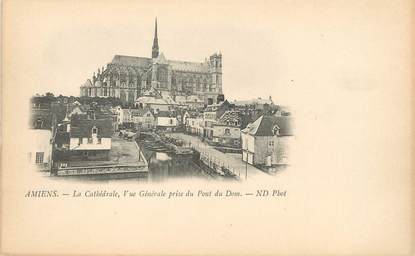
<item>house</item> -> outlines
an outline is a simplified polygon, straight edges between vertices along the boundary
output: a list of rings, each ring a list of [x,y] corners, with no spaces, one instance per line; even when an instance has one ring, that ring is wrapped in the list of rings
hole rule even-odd
[[[117,115],[117,122],[119,125],[122,124],[130,122],[129,109],[124,109],[120,106],[117,106],[115,109],[114,113]]]
[[[49,129],[30,129],[29,134],[32,141],[31,143],[27,143],[25,146],[28,153],[28,159],[30,164],[40,171],[50,171],[52,160],[52,145],[51,141],[52,135],[52,131]]]
[[[203,125],[202,127],[203,119],[203,113],[195,112],[186,112],[185,117],[186,115],[185,122],[186,132],[188,132],[188,133],[201,136],[203,133]]]
[[[26,144],[28,156],[28,160],[30,164],[40,171],[50,171],[51,166],[52,162],[52,143],[53,123],[57,116],[53,114],[53,98],[49,97],[41,96],[31,98],[31,113],[29,127],[29,133],[33,143]]]
[[[73,115],[75,114],[79,115],[83,115],[87,114],[90,109],[90,106],[88,105],[78,105],[80,104],[76,101],[76,102],[69,106],[68,107],[67,115],[69,118]],[[75,104],[76,103],[77,103],[79,104]]]
[[[170,96],[166,96],[163,98],[159,92],[153,88],[150,89],[142,93],[142,94],[143,95],[136,99],[135,103],[135,107],[140,108],[150,108],[155,113],[159,111],[168,111],[172,110],[178,106],[179,104],[174,101]]]
[[[76,116],[76,115],[71,118],[69,126],[69,150],[73,152],[71,155],[72,158],[78,158],[84,160],[103,160],[108,159],[108,155],[111,148],[111,137],[113,133],[112,126],[112,120],[108,118],[96,119],[88,117]]]
[[[168,130],[174,130],[176,129],[178,125],[178,121],[176,115],[176,113],[171,111],[161,111],[156,114],[155,113],[156,119],[156,125],[157,129]]]
[[[270,166],[278,164],[288,164],[288,150],[291,143],[293,134],[291,124],[291,117],[287,116],[275,116],[263,115],[254,122],[247,125],[247,127],[241,131],[242,147],[242,159],[243,161],[253,165],[261,165]]]
[[[130,109],[129,114],[131,116],[131,120],[134,124],[137,129],[146,130],[151,130],[156,127],[155,126],[156,124],[154,115],[150,109],[146,108],[147,109]]]
[[[241,124],[241,112],[230,110],[232,111],[227,111],[219,118],[217,122],[213,124],[213,142],[214,142],[221,146],[228,147],[236,148],[240,148],[241,142],[241,132],[240,128]]]
[[[209,105],[204,109],[203,114],[203,137],[210,139],[213,139],[213,126],[217,121],[217,119],[223,115],[226,111],[231,109],[234,106],[231,104],[226,100],[225,101],[215,104]]]

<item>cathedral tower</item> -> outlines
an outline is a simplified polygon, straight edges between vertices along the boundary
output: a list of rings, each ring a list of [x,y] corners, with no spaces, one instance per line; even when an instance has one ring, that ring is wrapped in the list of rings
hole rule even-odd
[[[158,35],[157,37],[157,19],[156,17],[155,24],[155,33],[153,42],[152,51],[152,58],[157,58],[159,54]]]

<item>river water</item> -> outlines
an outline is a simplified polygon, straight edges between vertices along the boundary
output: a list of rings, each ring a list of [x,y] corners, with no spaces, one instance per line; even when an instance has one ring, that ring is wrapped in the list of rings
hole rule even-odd
[[[148,180],[153,182],[162,181],[173,178],[201,178],[206,177],[203,173],[199,166],[194,163],[193,156],[192,154],[181,155],[177,155],[173,153],[169,153],[159,152],[145,150],[145,155],[149,156],[147,160],[149,165],[148,168],[149,169]]]

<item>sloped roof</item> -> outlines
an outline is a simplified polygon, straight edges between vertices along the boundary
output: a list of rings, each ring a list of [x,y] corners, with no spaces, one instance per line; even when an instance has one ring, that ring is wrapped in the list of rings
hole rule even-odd
[[[146,108],[142,109],[140,108],[138,109],[131,109],[130,112],[131,110],[131,115],[134,116],[138,116],[142,117],[143,116],[149,112],[150,112],[152,116],[154,114],[150,111],[151,110]]]
[[[183,61],[170,60],[166,61],[171,65],[172,70],[177,71],[194,72],[205,73],[209,71],[208,69],[208,65],[204,63],[193,62]]]
[[[248,133],[255,136],[272,136],[274,135],[273,131],[274,127],[279,128],[279,136],[288,136],[293,135],[292,126],[292,122],[291,117],[287,116],[266,116],[264,115],[260,117],[254,122],[249,124],[243,131],[244,133]]]
[[[120,55],[115,55],[111,63],[116,64],[120,64],[128,66],[132,66],[147,67],[151,64],[152,59],[150,58],[143,57],[139,57]]]
[[[161,97],[161,96],[160,92],[153,87],[149,87],[151,88],[145,90],[140,94],[143,96]]]
[[[218,124],[223,125],[228,125],[228,123],[236,123],[236,122],[240,124],[241,122],[241,113],[238,111],[226,111],[220,118],[219,117]]]
[[[161,111],[156,114],[155,115],[155,116],[160,117],[176,117],[176,113],[168,111]]]
[[[99,129],[98,130],[98,137],[103,137],[107,138],[111,137],[113,132],[112,127],[112,123],[110,119],[94,119],[78,118],[76,117],[71,119],[70,133],[70,137],[73,138],[80,138],[91,137],[92,135],[92,129],[94,126]]]
[[[166,64],[167,62],[167,61],[163,53],[161,52],[158,56],[155,61],[156,61],[156,63],[162,64]]]

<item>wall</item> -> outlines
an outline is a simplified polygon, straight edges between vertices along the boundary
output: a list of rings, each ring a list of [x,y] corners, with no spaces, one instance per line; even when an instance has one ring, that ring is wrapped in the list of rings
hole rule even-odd
[[[238,127],[226,126],[217,125],[213,125],[213,136],[216,137],[236,138],[238,139],[241,137],[241,133],[239,128]],[[225,135],[225,129],[229,129],[230,133],[229,135]]]
[[[163,104],[143,104],[144,107],[148,107],[147,106],[151,108],[154,112],[161,111],[169,111],[169,106],[171,105]]]
[[[31,164],[35,164],[36,158],[36,152],[44,152],[43,163],[50,163],[51,159],[52,148],[52,144],[50,142],[52,138],[52,132],[49,130],[31,129],[29,130],[31,141],[31,143],[27,143],[25,146],[27,147],[27,151],[29,154],[29,161]]]
[[[219,145],[229,147],[235,147],[239,148],[241,143],[240,141],[241,137],[241,133],[239,128],[230,126],[224,126],[214,125],[213,128],[213,141],[219,143]],[[229,135],[226,135],[225,132],[226,129],[229,129]]]
[[[178,126],[177,125],[177,119],[174,117],[157,117],[157,126],[172,127]],[[171,125],[170,121],[171,119],[172,123]]]
[[[110,150],[111,148],[111,138],[102,138],[101,140],[101,144],[98,144],[98,140],[97,138],[93,138],[93,140],[91,144],[88,144],[87,142],[88,138],[83,138],[82,144],[80,145],[78,145],[79,141],[79,138],[70,138],[70,150]]]
[[[265,158],[270,155],[272,155],[272,159],[276,159],[277,151],[278,137],[276,136],[256,136],[255,139],[255,149],[254,164],[265,164]],[[269,142],[273,142],[273,144],[269,146]]]

